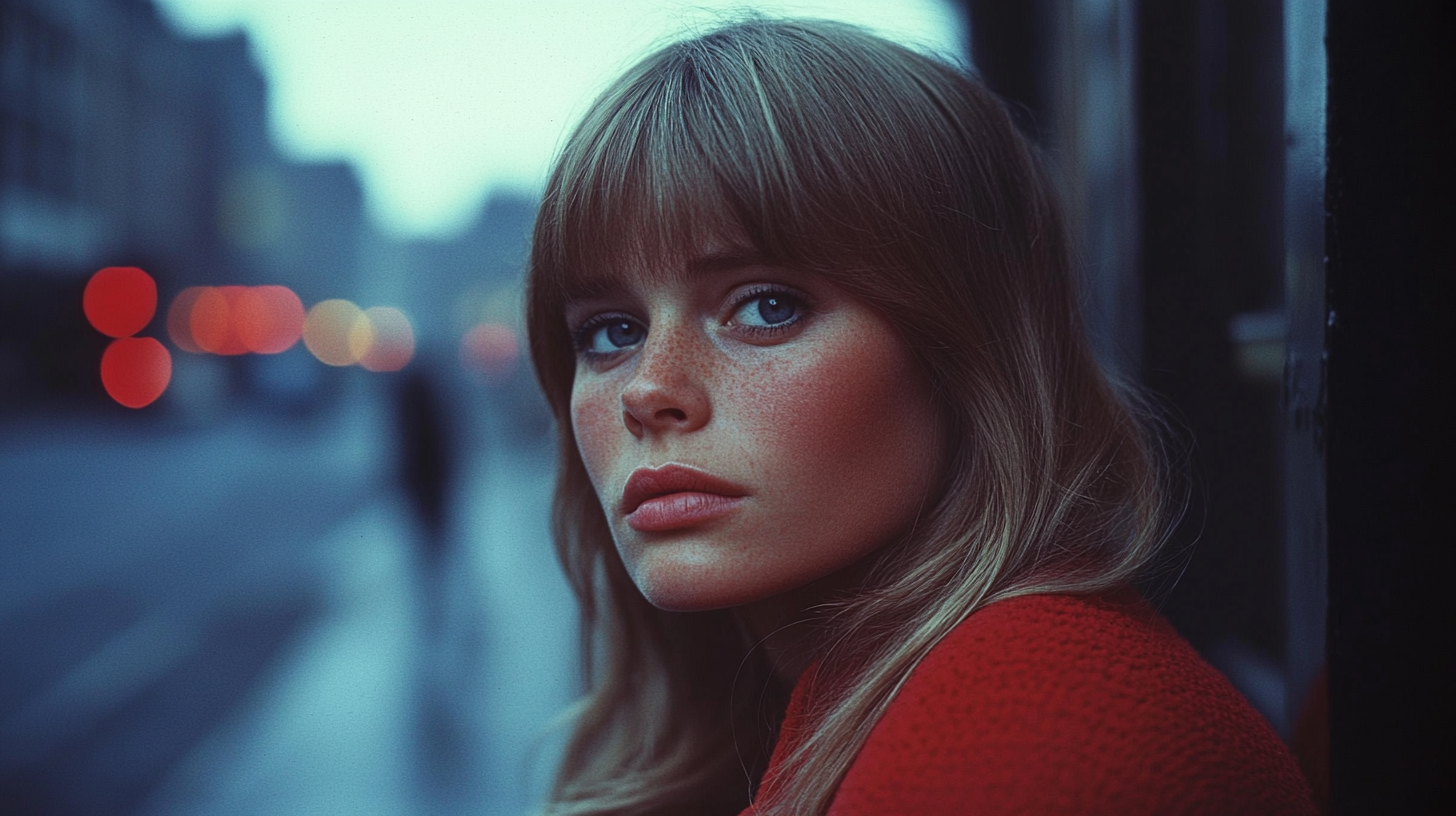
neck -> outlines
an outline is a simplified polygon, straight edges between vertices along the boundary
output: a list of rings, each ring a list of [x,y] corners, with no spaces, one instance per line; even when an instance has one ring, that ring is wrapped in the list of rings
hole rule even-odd
[[[755,643],[764,649],[776,677],[788,688],[792,688],[802,673],[815,659],[822,645],[825,621],[822,608],[825,603],[862,585],[874,562],[875,558],[867,558],[842,570],[786,592],[737,607],[736,613]]]
[[[779,596],[739,608],[736,613],[755,645],[763,649],[775,676],[787,688],[792,688],[803,671],[812,661],[816,651],[818,627],[815,621],[796,604],[780,601]]]

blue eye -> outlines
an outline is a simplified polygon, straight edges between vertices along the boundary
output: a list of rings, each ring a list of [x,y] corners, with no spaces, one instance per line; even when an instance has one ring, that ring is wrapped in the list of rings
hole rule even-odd
[[[749,328],[775,328],[792,323],[802,316],[804,308],[800,298],[783,291],[769,291],[752,295],[740,303],[732,318],[732,323]]]
[[[640,344],[645,339],[646,329],[635,321],[618,316],[611,316],[592,321],[578,330],[574,339],[579,352],[589,354],[610,354]]]

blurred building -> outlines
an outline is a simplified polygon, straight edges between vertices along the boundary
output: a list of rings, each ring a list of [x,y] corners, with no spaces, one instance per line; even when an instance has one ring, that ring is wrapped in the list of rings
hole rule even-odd
[[[0,0],[0,419],[5,470],[0,539],[0,813],[132,814],[261,682],[298,636],[338,610],[339,566],[358,567],[329,531],[371,501],[387,509],[399,428],[389,421],[388,398],[400,376],[325,365],[300,344],[278,354],[191,354],[168,333],[167,308],[186,286],[283,284],[309,306],[334,297],[403,309],[413,321],[420,352],[409,365],[444,395],[442,414],[477,406],[443,443],[464,458],[470,420],[534,412],[538,430],[547,422],[519,352],[519,288],[534,201],[516,194],[492,198],[473,227],[457,240],[401,243],[379,233],[366,218],[361,185],[349,164],[291,162],[274,148],[267,121],[267,85],[243,35],[193,41],[175,35],[148,0]],[[159,338],[172,354],[172,378],[161,400],[140,412],[121,408],[102,391],[98,366],[109,339],[91,327],[82,310],[82,292],[96,269],[139,265],[158,281],[158,313],[141,334]],[[407,527],[372,526],[381,553],[410,541]],[[490,326],[487,341],[463,356],[461,338],[476,325]],[[497,545],[529,526],[488,518]],[[500,446],[492,467],[518,482],[512,451]],[[319,413],[319,422],[297,423],[279,408]],[[91,421],[105,414],[124,415],[125,423]]]
[[[0,138],[0,404],[13,409],[64,400],[105,405],[95,368],[105,340],[87,325],[79,307],[85,282],[96,269],[111,265],[139,265],[158,279],[161,312],[174,294],[187,285],[279,283],[293,287],[307,302],[352,295],[358,280],[358,251],[366,226],[359,183],[347,164],[300,165],[281,158],[268,138],[265,85],[242,34],[213,40],[183,40],[170,31],[147,0],[5,0],[0,10]],[[144,333],[162,335],[163,313]],[[253,361],[228,361],[236,369]]]

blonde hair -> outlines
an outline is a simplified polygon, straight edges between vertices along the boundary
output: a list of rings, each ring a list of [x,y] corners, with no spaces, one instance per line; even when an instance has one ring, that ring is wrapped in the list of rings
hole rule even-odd
[[[815,708],[768,794],[753,804],[763,814],[823,814],[868,733],[920,659],[951,629],[986,603],[1034,592],[1092,593],[1127,584],[1149,563],[1168,525],[1161,456],[1134,403],[1096,365],[1077,310],[1077,288],[1060,215],[1035,151],[1017,131],[1001,102],[968,72],[846,25],[822,21],[752,19],[665,47],[631,69],[599,98],[566,143],[546,190],[535,230],[528,290],[528,322],[533,362],[560,431],[560,471],[553,526],[561,561],[581,603],[586,690],[548,809],[549,813],[734,813],[746,806],[766,762],[783,696],[731,611],[671,614],[648,605],[623,568],[573,438],[569,408],[575,361],[563,312],[566,299],[617,267],[683,257],[727,223],[772,261],[822,275],[887,318],[928,374],[949,431],[946,474],[910,537],[884,550],[859,592],[835,603],[822,620]]]

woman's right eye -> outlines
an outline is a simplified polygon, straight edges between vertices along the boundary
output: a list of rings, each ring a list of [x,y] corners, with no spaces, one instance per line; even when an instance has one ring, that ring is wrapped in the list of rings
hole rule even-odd
[[[620,316],[608,316],[591,320],[577,331],[574,338],[578,352],[589,355],[608,355],[638,345],[645,339],[646,330],[642,325],[634,320]]]

